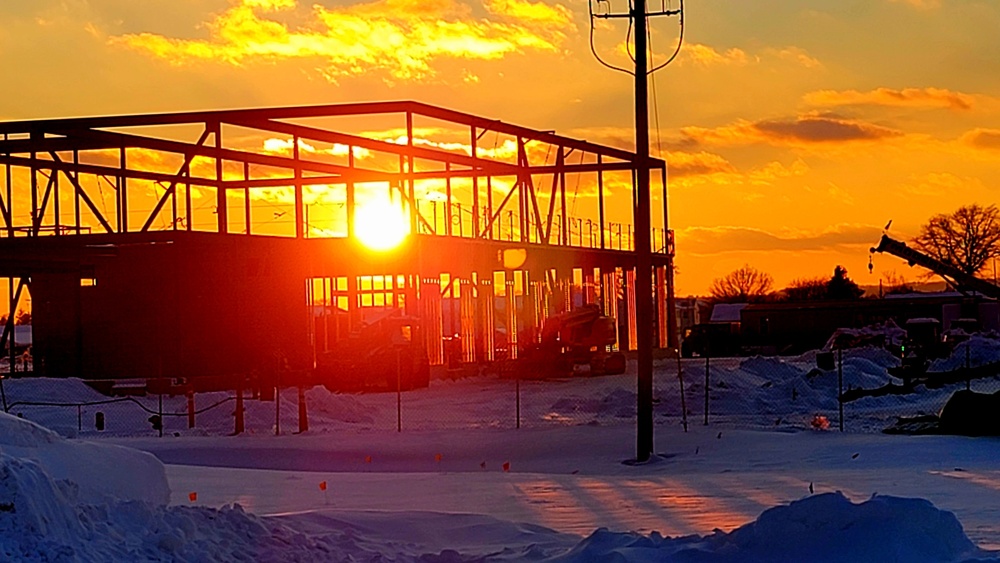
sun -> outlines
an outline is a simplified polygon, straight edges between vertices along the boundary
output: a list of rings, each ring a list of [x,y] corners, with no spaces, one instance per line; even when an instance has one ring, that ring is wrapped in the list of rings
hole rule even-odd
[[[399,245],[409,235],[409,228],[408,219],[399,206],[394,204],[386,197],[379,197],[359,204],[355,211],[355,225],[354,232],[357,239],[364,245],[372,250],[381,251],[389,250]]]

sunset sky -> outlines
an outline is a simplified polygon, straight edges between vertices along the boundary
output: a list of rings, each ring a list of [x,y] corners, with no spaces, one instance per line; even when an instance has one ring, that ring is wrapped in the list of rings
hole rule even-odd
[[[836,2],[789,0],[687,0],[686,43],[676,62],[655,75],[656,115],[650,147],[669,162],[671,225],[677,232],[678,295],[705,294],[713,279],[748,263],[774,276],[778,289],[795,279],[830,275],[840,263],[859,284],[877,284],[884,271],[912,278],[921,273],[890,256],[875,257],[875,275],[867,274],[868,251],[891,218],[893,235],[908,241],[931,215],[973,203],[994,204],[1000,187],[1000,3],[995,0],[847,0]],[[371,2],[328,0],[33,0],[0,2],[0,57],[4,91],[0,99],[0,120],[387,100],[411,99],[614,146],[633,149],[631,77],[604,68],[590,55],[587,4],[584,0],[383,0]],[[598,52],[617,65],[630,64],[624,49],[625,28],[601,23],[595,31]],[[677,17],[653,20],[652,45],[659,58],[673,48],[677,37]]]

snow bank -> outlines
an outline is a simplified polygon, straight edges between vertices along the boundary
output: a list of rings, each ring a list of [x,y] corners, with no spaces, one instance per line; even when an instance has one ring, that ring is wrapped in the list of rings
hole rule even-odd
[[[957,345],[948,357],[935,360],[931,362],[928,368],[929,372],[952,371],[965,367],[967,362],[970,367],[975,367],[1000,361],[1000,340],[979,335],[974,335],[968,340]]]
[[[61,403],[66,402],[91,402],[107,400],[107,396],[103,395],[78,378],[59,379],[60,385],[53,385],[53,380],[45,378],[25,377],[27,378],[13,378],[4,380],[5,391],[11,401],[29,401]]]
[[[339,515],[332,511],[263,518],[246,512],[237,504],[218,509],[194,506],[166,506],[162,503],[163,467],[157,461],[133,450],[69,441],[33,423],[0,413],[0,560],[35,562],[52,561],[376,561],[421,562],[546,560],[568,562],[615,561],[741,562],[746,561],[877,562],[931,562],[1000,561],[973,545],[952,513],[939,510],[926,500],[878,496],[856,505],[839,493],[821,494],[765,511],[754,521],[728,533],[670,538],[656,534],[617,533],[601,529],[583,539],[538,526],[513,523],[478,515],[392,512]]]
[[[757,520],[727,533],[719,531],[704,537],[665,538],[656,533],[649,535],[612,533],[604,529],[598,530],[564,555],[552,560],[561,562],[618,561],[663,561],[717,563],[753,561],[789,562],[803,561],[818,562],[887,563],[891,562],[936,563],[970,561],[1000,561],[979,550],[965,535],[960,524],[951,512],[939,510],[926,500],[889,497],[876,497],[856,505],[840,493],[826,493],[764,511]]]
[[[867,345],[886,346],[900,346],[906,338],[906,330],[898,326],[893,320],[890,319],[881,324],[876,324],[856,329],[848,328],[839,328],[831,336],[823,347],[822,350],[833,350],[839,348],[850,348]]]
[[[111,444],[66,440],[54,432],[32,422],[0,412],[0,452],[12,458],[31,461],[53,479],[73,482],[77,490],[76,495],[83,502],[100,502],[109,497],[120,499],[142,501],[161,505],[169,502],[170,492],[162,462],[151,454]]]
[[[0,454],[0,559],[5,561],[42,562],[58,561],[62,562],[205,561],[306,561],[339,560],[322,541],[314,541],[283,526],[269,524],[259,517],[245,513],[239,506],[216,509],[196,507],[167,507],[143,501],[114,499],[98,504],[78,503],[74,482],[55,480],[39,463]],[[81,464],[93,463],[96,459],[90,457],[79,460]],[[124,484],[117,478],[113,483]]]

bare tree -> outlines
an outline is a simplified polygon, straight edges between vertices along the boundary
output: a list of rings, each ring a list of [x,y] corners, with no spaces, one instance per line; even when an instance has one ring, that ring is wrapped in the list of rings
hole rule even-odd
[[[884,294],[895,294],[910,293],[914,292],[912,285],[901,275],[894,270],[882,274],[881,284],[884,289]]]
[[[825,299],[828,292],[828,279],[823,277],[815,277],[813,278],[801,278],[792,281],[789,286],[782,290],[785,300],[794,302],[803,301],[815,301]]]
[[[912,241],[918,248],[937,259],[950,264],[969,274],[975,274],[985,266],[991,258],[1000,256],[1000,212],[995,205],[984,207],[975,204],[961,207],[951,214],[941,214],[933,216],[921,229],[920,235]]]
[[[746,302],[758,300],[766,296],[771,292],[773,284],[773,278],[768,274],[760,271],[746,264],[742,267],[724,276],[713,281],[710,291],[712,298],[721,302]]]

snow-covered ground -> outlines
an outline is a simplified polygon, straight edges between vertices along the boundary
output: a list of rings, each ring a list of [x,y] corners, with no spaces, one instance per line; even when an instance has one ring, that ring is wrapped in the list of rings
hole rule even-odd
[[[522,429],[514,428],[514,382],[485,377],[440,382],[403,395],[403,432],[395,432],[396,394],[336,395],[318,387],[308,392],[310,431],[296,435],[296,391],[287,389],[278,405],[282,435],[274,436],[275,402],[247,401],[247,427],[255,432],[232,437],[232,401],[198,415],[196,430],[187,430],[185,417],[168,418],[165,436],[159,439],[146,420],[151,413],[128,403],[77,409],[18,405],[10,411],[68,434],[96,441],[67,440],[28,421],[0,414],[0,555],[12,560],[123,561],[146,560],[487,561],[1000,561],[1000,537],[1000,439],[875,434],[895,415],[938,411],[951,391],[942,389],[911,396],[868,399],[847,405],[848,433],[809,428],[816,413],[836,421],[836,372],[815,371],[815,353],[800,357],[711,360],[711,426],[702,426],[704,361],[685,362],[689,432],[680,425],[680,394],[675,362],[657,366],[656,458],[641,465],[626,463],[634,454],[635,376],[521,383]],[[36,400],[65,403],[104,399],[80,381],[5,380],[8,403]],[[898,361],[881,350],[863,349],[844,354],[844,385],[879,386],[890,380],[885,369]],[[164,412],[184,413],[184,399],[164,397]],[[105,432],[93,430],[93,416],[100,407],[109,415]],[[198,396],[199,408],[227,397]],[[142,403],[155,413],[156,397]]]
[[[623,376],[585,377],[553,381],[515,381],[490,375],[457,379],[435,379],[429,388],[403,392],[400,398],[401,425],[404,431],[445,429],[515,429],[519,410],[521,428],[564,427],[584,424],[606,426],[633,424],[636,406],[636,377],[632,370]],[[838,371],[817,369],[816,351],[796,357],[764,357],[713,359],[708,360],[709,413],[712,426],[774,430],[798,430],[809,428],[814,417],[821,414],[835,428],[839,427]],[[156,435],[148,418],[160,411],[158,396],[119,398],[112,401],[78,380],[6,379],[5,395],[11,410],[70,437]],[[319,386],[306,391],[310,430],[322,432],[393,430],[397,429],[397,400],[396,393],[334,394]],[[683,361],[684,400],[675,359],[657,363],[654,381],[656,422],[669,427],[682,426],[681,405],[686,404],[688,425],[701,424],[704,419],[706,360],[696,358]],[[848,432],[879,432],[896,421],[897,416],[938,413],[954,390],[966,387],[962,383],[912,394],[865,398],[844,405],[844,427]],[[162,397],[165,433],[185,436],[224,435],[234,432],[234,405],[232,393],[200,393],[195,398],[196,428],[188,429],[186,397]],[[899,364],[899,359],[881,348],[862,348],[844,351],[842,370],[844,389],[881,387],[892,380],[886,369]],[[284,389],[278,401],[245,401],[246,430],[253,434],[274,434],[276,423],[281,433],[298,430],[298,390]],[[929,369],[939,371],[1000,360],[1000,340],[975,337],[969,344],[970,354],[965,354],[966,343],[960,344],[951,357],[935,361]],[[1000,379],[993,377],[972,382],[972,389],[987,392],[1000,391]],[[56,404],[101,403],[83,406],[37,406],[25,402]],[[95,429],[95,415],[104,413],[105,430]]]

